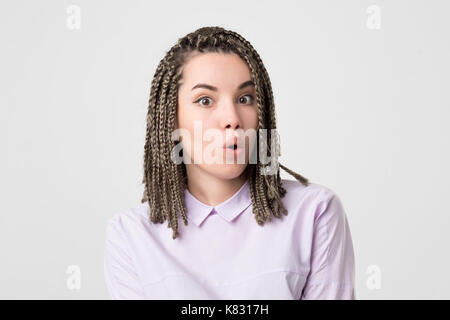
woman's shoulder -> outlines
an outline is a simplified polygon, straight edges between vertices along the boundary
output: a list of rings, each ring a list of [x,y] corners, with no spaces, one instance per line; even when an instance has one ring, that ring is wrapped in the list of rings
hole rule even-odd
[[[282,186],[285,188],[286,192],[285,198],[290,199],[297,199],[304,198],[320,200],[329,200],[333,197],[337,196],[336,192],[328,186],[318,183],[309,181],[307,186],[305,185],[298,181],[299,180],[282,179]]]
[[[333,189],[323,184],[311,182],[306,186],[298,181],[282,179],[283,185],[287,192],[284,198],[283,198],[288,207],[295,211],[297,209],[302,209],[302,211],[310,212],[316,221],[320,216],[327,216],[327,219],[343,220],[345,216],[345,209],[340,197]]]
[[[137,229],[141,229],[150,225],[149,220],[149,206],[147,202],[144,202],[132,207],[117,211],[109,218],[107,220],[107,233],[111,233],[111,232],[124,234],[125,233],[133,234]]]

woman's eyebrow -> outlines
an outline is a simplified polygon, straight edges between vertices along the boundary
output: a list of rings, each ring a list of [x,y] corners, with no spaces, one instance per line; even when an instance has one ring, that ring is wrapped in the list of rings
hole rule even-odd
[[[196,85],[191,89],[191,91],[197,88],[203,88],[208,89],[213,91],[217,91],[218,90],[216,87],[206,84],[201,83]],[[241,84],[238,88],[238,90],[240,90],[248,86],[254,86],[254,84],[252,80],[248,80]]]

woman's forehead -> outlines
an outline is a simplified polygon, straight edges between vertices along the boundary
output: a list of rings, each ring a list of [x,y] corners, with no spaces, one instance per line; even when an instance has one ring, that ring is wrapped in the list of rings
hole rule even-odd
[[[251,73],[246,63],[236,54],[210,53],[203,53],[205,54],[198,55],[189,60],[183,67],[183,83],[190,85],[191,89],[199,83],[204,83],[218,88],[223,87],[237,88],[242,83],[251,79]]]

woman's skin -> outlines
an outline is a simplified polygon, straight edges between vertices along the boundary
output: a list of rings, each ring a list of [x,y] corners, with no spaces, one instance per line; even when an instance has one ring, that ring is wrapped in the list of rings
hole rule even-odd
[[[248,163],[249,155],[249,149],[253,148],[254,141],[247,140],[245,148],[245,163],[238,163],[236,158],[233,163],[226,163],[226,153],[222,145],[240,129],[245,132],[249,129],[258,130],[258,110],[256,102],[256,92],[253,84],[240,89],[238,89],[241,84],[251,80],[251,72],[248,66],[236,53],[196,53],[190,57],[182,68],[183,75],[178,92],[178,108],[176,116],[176,128],[181,128],[190,133],[190,140],[182,135],[183,154],[191,159],[190,164],[186,164],[186,169],[188,180],[188,189],[192,195],[205,204],[214,206],[223,202],[231,197],[243,184],[245,180],[243,173]],[[217,141],[202,141],[202,155],[206,154],[204,149],[210,144],[222,152],[224,160],[220,163],[207,164],[202,158],[200,163],[194,163],[194,150],[193,143],[201,143],[202,136],[194,136],[194,120],[201,120],[201,125],[203,136],[207,130],[213,128],[219,130],[222,137]],[[205,84],[218,88],[214,90],[204,88],[192,88],[199,84]]]

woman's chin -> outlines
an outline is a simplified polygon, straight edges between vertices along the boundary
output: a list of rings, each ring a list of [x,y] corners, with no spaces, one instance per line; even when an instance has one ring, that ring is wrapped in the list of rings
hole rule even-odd
[[[229,164],[223,163],[225,164],[218,164],[208,165],[207,168],[205,166],[204,170],[208,171],[210,174],[215,176],[219,178],[228,180],[236,178],[240,176],[245,169],[247,165],[245,164]]]

